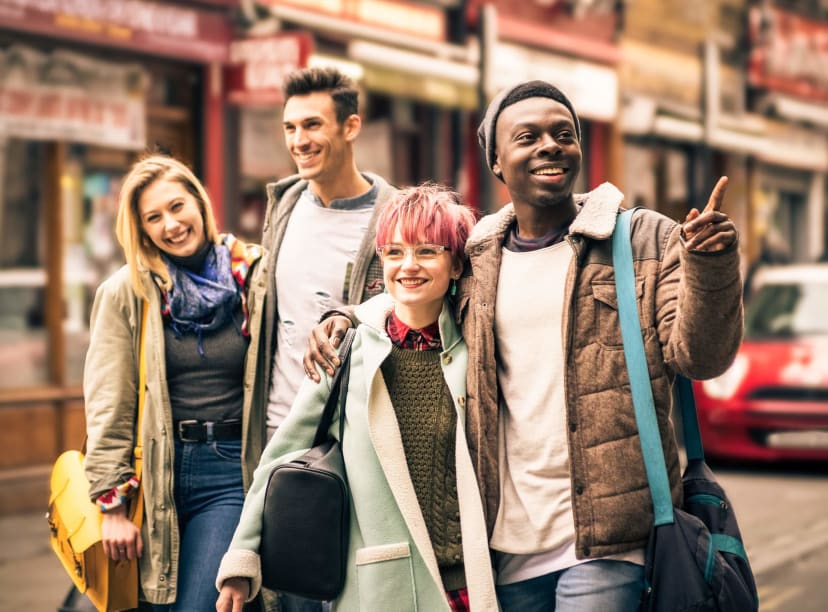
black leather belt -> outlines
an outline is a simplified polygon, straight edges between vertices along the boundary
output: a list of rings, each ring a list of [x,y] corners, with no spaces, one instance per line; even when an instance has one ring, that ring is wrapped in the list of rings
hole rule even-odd
[[[183,420],[177,422],[175,427],[178,438],[183,442],[207,442],[227,440],[237,440],[241,439],[242,431],[242,424],[241,420],[232,420],[220,422],[189,420]]]

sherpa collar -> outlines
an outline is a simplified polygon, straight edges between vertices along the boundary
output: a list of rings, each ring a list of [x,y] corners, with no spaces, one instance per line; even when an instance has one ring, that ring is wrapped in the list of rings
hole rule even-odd
[[[623,194],[611,183],[605,182],[586,194],[574,194],[575,202],[583,206],[570,226],[570,234],[579,234],[591,239],[604,240],[610,238],[614,229],[618,212],[624,198]],[[515,215],[513,203],[509,203],[497,212],[482,218],[473,229],[466,246],[467,254],[473,248],[493,238],[501,239],[514,221]]]

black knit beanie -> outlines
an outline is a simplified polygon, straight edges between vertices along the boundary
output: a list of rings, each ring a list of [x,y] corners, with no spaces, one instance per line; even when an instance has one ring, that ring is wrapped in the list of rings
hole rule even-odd
[[[577,137],[581,140],[581,131],[579,119],[571,103],[564,93],[546,81],[535,80],[521,83],[507,88],[499,92],[492,100],[488,106],[484,117],[477,131],[479,144],[483,151],[488,167],[492,169],[496,154],[495,131],[499,114],[507,107],[528,98],[537,97],[544,97],[552,99],[564,105],[570,112],[573,118]],[[495,175],[498,179],[503,180],[501,176]]]

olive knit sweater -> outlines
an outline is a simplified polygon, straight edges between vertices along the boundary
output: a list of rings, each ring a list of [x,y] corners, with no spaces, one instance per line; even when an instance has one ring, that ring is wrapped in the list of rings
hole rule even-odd
[[[450,392],[442,376],[439,350],[410,350],[393,346],[390,354],[382,365],[382,371],[397,418],[410,475],[440,569],[445,589],[451,591],[465,587],[455,463],[455,444],[456,416]]]

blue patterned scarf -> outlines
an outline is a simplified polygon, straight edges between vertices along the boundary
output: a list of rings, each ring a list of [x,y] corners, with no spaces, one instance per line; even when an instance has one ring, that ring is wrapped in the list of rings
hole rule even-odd
[[[219,329],[232,320],[235,311],[241,302],[240,290],[232,274],[230,250],[225,244],[211,245],[206,255],[199,274],[178,266],[167,257],[162,255],[173,284],[172,289],[166,294],[166,302],[164,310],[168,313],[171,330],[179,337],[187,333],[193,333],[197,336],[199,354],[203,356],[202,333]]]

